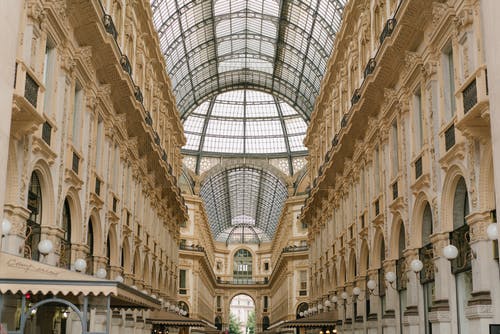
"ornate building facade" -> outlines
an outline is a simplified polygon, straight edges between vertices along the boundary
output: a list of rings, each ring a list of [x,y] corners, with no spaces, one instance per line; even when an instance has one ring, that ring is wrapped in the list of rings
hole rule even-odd
[[[489,324],[499,322],[498,303],[499,297],[498,244],[488,238],[487,227],[496,221],[496,213],[490,115],[490,97],[496,94],[489,86],[488,69],[486,65],[483,29],[481,1],[350,1],[345,9],[344,23],[336,41],[336,47],[329,64],[306,140],[309,151],[312,188],[300,218],[309,224],[312,305],[322,304],[327,300],[337,312],[337,328],[346,333],[452,333],[489,332]]]

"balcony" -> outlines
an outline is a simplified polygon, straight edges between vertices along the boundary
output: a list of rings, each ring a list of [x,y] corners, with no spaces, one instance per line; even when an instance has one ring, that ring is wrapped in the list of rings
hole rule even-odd
[[[219,284],[228,285],[265,285],[269,283],[268,279],[261,280],[247,279],[240,278],[236,279],[230,280],[225,280],[217,279],[217,283]]]
[[[42,113],[43,97],[44,88],[34,73],[21,62],[17,62],[15,67],[16,73],[15,72],[12,118],[12,127],[11,132],[20,136],[35,132],[38,128],[45,120]]]
[[[359,91],[359,89],[355,89],[353,95],[351,99],[351,105],[353,106],[359,101],[361,97]]]
[[[180,244],[179,247],[180,250],[194,251],[199,252],[205,252],[205,251],[204,247],[197,245],[190,245]]]
[[[137,86],[134,86],[134,94],[135,98],[138,102],[143,103],[143,95],[139,86],[135,85]]]
[[[282,253],[288,253],[295,252],[308,251],[309,249],[310,248],[306,245],[304,245],[298,246],[293,245],[291,246],[287,246],[283,248]]]

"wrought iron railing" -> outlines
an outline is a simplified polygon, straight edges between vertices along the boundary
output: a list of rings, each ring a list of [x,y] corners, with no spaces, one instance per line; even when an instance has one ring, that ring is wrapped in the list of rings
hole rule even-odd
[[[39,252],[37,246],[41,239],[41,226],[32,220],[28,219],[27,224],[24,243],[23,249],[23,253],[24,257],[30,259],[38,261],[39,259]]]
[[[146,112],[146,114],[145,121],[147,125],[152,126],[153,122],[150,112]]]
[[[394,18],[392,18],[388,20],[387,21],[382,32],[381,31],[380,40],[380,44],[382,44],[387,37],[391,36],[393,31],[394,31],[396,24],[396,19]]]
[[[154,142],[158,145],[160,145],[160,138],[157,132],[155,130],[154,133]]]
[[[359,89],[355,89],[352,97],[351,98],[351,105],[355,105],[360,99],[361,95],[360,97]]]
[[[294,246],[296,245],[290,245],[292,246],[287,246],[283,248],[282,253],[298,252],[305,251],[309,250],[309,247],[306,245]]]
[[[36,108],[37,107],[37,103],[39,86],[37,82],[29,75],[31,74],[26,73],[26,77],[25,86],[24,96],[32,106]]]
[[[420,272],[420,282],[423,284],[428,283],[434,281],[435,277],[435,270],[433,256],[434,258],[433,245],[430,243],[419,249],[419,259],[423,264],[423,268]]]
[[[398,191],[398,183],[396,180],[392,185],[392,197],[394,201],[399,196]]]
[[[342,128],[347,126],[347,125],[349,118],[349,114],[344,114],[341,120],[341,126]]]
[[[370,59],[367,64],[364,70],[364,78],[366,78],[366,77],[374,72],[376,66],[376,62],[375,58],[370,58]]]
[[[455,145],[455,131],[454,124],[453,124],[445,131],[444,135],[445,139],[445,147],[446,151],[447,151]]]
[[[141,103],[143,103],[143,95],[139,86],[135,85],[137,86],[134,86],[134,95],[137,101]]]
[[[72,154],[72,169],[77,175],[79,172],[79,168],[80,158],[74,151]]]
[[[112,35],[115,41],[117,40],[118,34],[118,33],[115,26],[111,16],[107,14],[105,14],[103,18],[103,23],[106,30],[106,32],[107,32]]]
[[[396,260],[396,287],[398,291],[405,290],[407,287],[407,281],[408,283],[406,265],[406,260],[404,257]]]
[[[476,79],[475,79],[466,87],[465,87],[462,93],[463,98],[463,102],[464,114],[465,114],[473,108],[477,103],[477,90]]]
[[[48,122],[44,122],[42,126],[42,138],[50,147],[51,141],[51,135],[52,127]]]
[[[122,55],[120,59],[120,63],[122,67],[122,69],[128,73],[130,75],[132,75],[132,70],[130,62],[127,56],[126,55]]]
[[[180,250],[187,250],[192,251],[205,252],[205,251],[204,247],[197,245],[190,245],[180,244],[179,247]]]
[[[470,270],[471,268],[472,251],[470,245],[470,240],[469,225],[465,224],[464,225],[450,232],[450,240],[451,244],[455,246],[458,250],[458,256],[451,261],[452,272],[455,274],[466,271]]]
[[[333,139],[332,141],[332,145],[333,147],[337,146],[338,142],[338,135],[336,134]]]
[[[59,261],[59,267],[63,268],[70,269],[71,263],[71,245],[70,241],[63,239],[60,240]]]
[[[101,184],[101,183],[100,179],[96,177],[95,182],[95,193],[99,196],[100,196]]]
[[[225,280],[217,279],[217,283],[220,284],[239,285],[263,285],[268,284],[269,281],[264,279],[265,280],[255,280],[251,279],[237,278],[238,279],[229,280]]]
[[[415,179],[417,179],[421,176],[423,172],[422,167],[422,157],[419,157],[415,162]]]

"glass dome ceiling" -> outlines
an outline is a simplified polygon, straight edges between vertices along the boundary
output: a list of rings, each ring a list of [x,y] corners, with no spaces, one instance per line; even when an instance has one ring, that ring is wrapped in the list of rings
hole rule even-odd
[[[215,240],[230,243],[258,243],[271,240],[274,235],[284,203],[288,196],[287,187],[282,180],[267,170],[244,166],[224,170],[211,176],[201,184],[200,196],[203,200],[212,232]]]
[[[310,117],[333,46],[336,33],[340,29],[342,13],[347,0],[155,0],[151,0],[154,24],[159,34],[161,48],[165,56],[168,73],[172,81],[173,90],[177,100],[177,106],[183,118],[192,110],[209,97],[225,91],[240,88],[250,88],[268,92],[282,99],[301,112],[306,120]]]
[[[275,156],[304,155],[306,151],[303,142],[307,126],[301,115],[286,103],[279,100],[269,94],[251,90],[236,90],[220,94],[203,103],[191,113],[184,121],[184,129],[187,141],[183,149],[185,154],[206,154],[215,153],[235,155],[255,155],[270,154]]]

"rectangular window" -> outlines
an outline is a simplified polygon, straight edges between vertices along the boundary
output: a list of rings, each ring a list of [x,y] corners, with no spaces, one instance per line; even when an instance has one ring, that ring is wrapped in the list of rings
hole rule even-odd
[[[422,104],[422,100],[421,91],[419,87],[414,94],[413,102],[414,122],[414,131],[415,149],[414,153],[418,153],[421,151],[423,143],[423,125]]]
[[[50,110],[53,90],[54,88],[54,73],[53,75],[54,67],[54,62],[56,54],[53,46],[51,41],[47,39],[47,43],[45,51],[44,60],[43,82],[45,87],[44,104],[44,109],[45,113],[50,114]]]
[[[307,271],[305,270],[301,270],[299,273],[299,294],[300,296],[304,296],[307,295]]]
[[[179,273],[179,294],[185,294],[187,293],[186,286],[186,270],[181,269]]]
[[[268,296],[264,296],[263,303],[264,312],[266,312],[268,308]]]
[[[392,178],[396,177],[399,171],[399,156],[398,149],[399,145],[398,140],[398,129],[397,120],[393,120],[395,121],[392,124],[392,135],[391,133],[392,139]]]
[[[454,116],[455,112],[456,105],[455,96],[455,83],[453,54],[453,50],[451,44],[443,50],[442,57],[443,87],[443,91],[445,111],[445,116],[447,122]]]
[[[217,296],[216,299],[216,303],[217,309],[220,309],[222,304],[221,301],[221,296]]]
[[[81,108],[82,108],[83,92],[79,83],[76,83],[75,86],[73,106],[73,123],[72,138],[73,144],[76,148],[80,149],[80,138],[82,125]]]
[[[266,262],[264,264],[264,270],[267,271],[269,270],[269,264],[270,263]]]
[[[102,147],[103,137],[102,139],[103,133],[103,122],[102,117],[98,116],[97,126],[96,137],[96,155],[95,159],[96,163],[96,171],[100,173],[102,167],[101,166]]]
[[[375,190],[377,195],[379,194],[380,190],[380,152],[378,146],[375,149],[375,167],[374,174]]]

